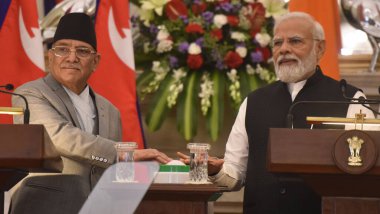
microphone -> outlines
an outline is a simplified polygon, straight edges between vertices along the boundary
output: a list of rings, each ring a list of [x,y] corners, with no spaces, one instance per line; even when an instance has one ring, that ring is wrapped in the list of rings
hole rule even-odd
[[[370,110],[376,115],[380,115],[380,112],[377,111],[373,109],[369,106],[368,106],[364,104],[379,104],[380,102],[380,100],[372,99],[366,99],[365,97],[361,96],[359,98],[355,98],[347,97],[346,94],[346,89],[347,83],[345,79],[341,79],[340,82],[340,86],[342,93],[343,97],[348,100],[353,101],[357,101],[363,105],[363,107],[364,107]],[[380,94],[380,86],[378,89],[378,90]]]
[[[290,107],[288,111],[286,125],[287,128],[293,128],[293,123],[294,119],[293,110],[295,106],[302,104],[319,104],[317,105],[324,104],[350,104],[361,105],[370,110],[375,114],[380,115],[380,113],[376,111],[370,107],[364,104],[379,104],[380,100],[368,99],[367,99],[362,96],[358,98],[351,98],[346,96],[346,87],[347,85],[346,80],[342,79],[340,82],[340,86],[342,93],[343,97],[348,101],[300,101],[293,103]],[[379,94],[380,92],[380,86],[379,88]],[[359,102],[354,102],[354,101],[358,101]]]
[[[290,106],[290,107],[288,111],[286,125],[287,128],[289,128],[293,129],[293,124],[294,118],[293,111],[294,107],[295,107],[302,104],[315,104],[319,105],[328,104],[359,104],[361,105],[363,103],[348,101],[299,101],[294,103]],[[366,104],[369,102],[365,102]],[[374,103],[369,103],[372,104]]]
[[[4,85],[0,85],[1,88],[4,88],[9,91],[13,90],[14,88],[13,84],[8,84]]]
[[[21,97],[24,101],[25,105],[24,116],[24,124],[29,124],[30,115],[30,111],[28,106],[28,102],[25,96],[22,95],[17,93],[1,90],[0,91],[2,93],[9,94]],[[13,90],[14,88],[15,87],[11,84],[7,84],[3,86],[0,86],[1,87],[5,88],[7,90]]]

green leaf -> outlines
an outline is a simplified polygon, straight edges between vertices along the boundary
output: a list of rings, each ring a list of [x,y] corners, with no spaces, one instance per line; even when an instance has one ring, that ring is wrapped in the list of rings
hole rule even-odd
[[[187,141],[189,141],[196,135],[199,103],[198,92],[199,94],[199,87],[201,72],[197,71],[189,73],[185,83],[184,90],[179,96],[177,107],[177,120],[178,130]]]
[[[240,86],[240,90],[242,97],[242,101],[251,91],[250,83],[249,81],[249,77],[247,77],[251,75],[249,75],[245,72],[247,71],[240,71],[238,72],[239,78]]]
[[[247,74],[245,71],[240,71],[239,74],[240,79],[239,79],[241,86],[242,101],[249,93],[255,90],[261,86],[262,84],[260,79],[256,74],[252,75]]]
[[[142,73],[138,76],[136,84],[138,91],[141,91],[141,89],[149,84],[150,81],[154,79],[155,73],[150,71],[146,71]]]
[[[225,80],[224,73],[222,73],[218,71],[213,71],[215,72],[212,72],[211,78],[213,82],[213,87],[214,93],[212,97],[211,98],[211,107],[208,112],[206,116],[207,119],[206,124],[209,134],[211,138],[214,142],[217,140],[223,125],[224,117],[224,91]]]
[[[173,77],[169,74],[163,81],[160,86],[160,87],[157,92],[156,92],[151,104],[150,105],[148,113],[146,118],[146,122],[147,126],[150,131],[154,131],[158,130],[161,126],[163,122],[166,117],[168,110],[169,109],[167,105],[167,97],[169,93],[169,88],[171,84],[175,81]]]
[[[255,74],[253,75],[246,75],[249,77],[247,78],[249,83],[250,88],[250,92],[255,90],[261,86],[262,85],[261,82],[260,78]]]

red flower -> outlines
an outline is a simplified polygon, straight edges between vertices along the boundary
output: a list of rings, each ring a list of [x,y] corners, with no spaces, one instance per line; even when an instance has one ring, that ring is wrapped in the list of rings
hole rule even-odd
[[[240,66],[243,62],[243,61],[239,54],[234,51],[229,51],[224,58],[224,64],[228,66],[230,68],[236,68]]]
[[[203,59],[201,55],[199,54],[197,55],[188,55],[187,60],[187,64],[190,69],[199,69],[203,64]]]
[[[260,32],[259,30],[253,30],[253,28],[250,32],[251,37],[254,38],[255,38],[256,34]]]
[[[199,2],[201,3],[196,3],[192,4],[191,8],[193,13],[195,14],[193,15],[198,15],[202,13],[206,10],[207,6],[207,4],[203,2]]]
[[[256,2],[249,5],[251,7],[252,11],[252,13],[247,16],[247,17],[251,24],[251,29],[254,30],[259,30],[264,23],[265,21],[265,8],[260,2]]]
[[[210,35],[214,38],[218,40],[216,41],[220,41],[223,37],[223,35],[221,30],[222,29],[217,28],[213,29],[210,33]]]
[[[264,47],[259,47],[255,49],[257,50],[255,51],[260,51],[262,54],[264,62],[265,61],[267,61],[271,56],[271,52],[269,48],[267,47],[262,48]]]
[[[178,19],[181,16],[187,17],[188,13],[186,5],[184,4],[182,0],[172,0],[168,2],[165,7],[165,12],[168,18],[173,21]]]
[[[227,16],[228,23],[232,26],[234,26],[232,27],[238,26],[239,22],[239,19],[235,16]]]
[[[203,28],[199,24],[193,23],[191,23],[187,25],[185,29],[186,32],[189,33],[196,33],[203,34],[204,32]]]

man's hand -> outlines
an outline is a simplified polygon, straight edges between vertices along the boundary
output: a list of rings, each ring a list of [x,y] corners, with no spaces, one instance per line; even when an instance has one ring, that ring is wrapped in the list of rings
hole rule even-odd
[[[159,162],[165,164],[172,160],[171,158],[170,158],[165,154],[161,152],[156,149],[142,149],[140,150],[135,150],[134,153],[134,160],[137,161],[145,161],[154,160]]]
[[[208,174],[210,175],[214,175],[218,173],[222,168],[224,161],[224,159],[220,159],[216,157],[213,157],[209,156],[208,159]],[[177,156],[179,157],[182,162],[188,165],[190,164],[190,158],[189,156],[184,154],[180,152],[177,152]]]

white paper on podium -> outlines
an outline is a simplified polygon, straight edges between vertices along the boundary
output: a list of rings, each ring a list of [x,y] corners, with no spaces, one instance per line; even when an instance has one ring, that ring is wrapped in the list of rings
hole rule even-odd
[[[138,206],[152,182],[155,175],[157,174],[159,167],[158,163],[154,162],[127,162],[123,163],[118,163],[113,165],[106,170],[84,204],[79,213],[82,214],[105,214],[103,213],[116,214],[132,214]],[[124,182],[116,181],[116,169],[121,166],[124,167],[134,167],[135,171],[135,178],[133,182]]]

